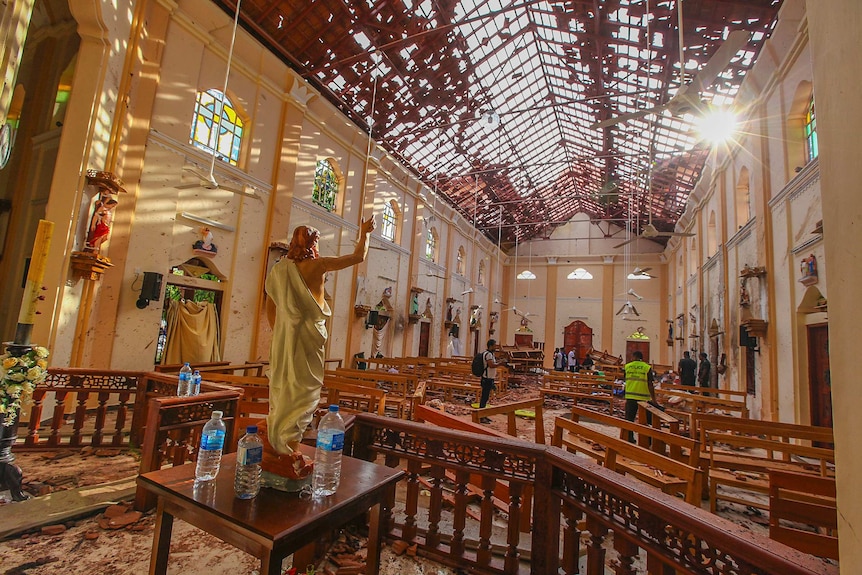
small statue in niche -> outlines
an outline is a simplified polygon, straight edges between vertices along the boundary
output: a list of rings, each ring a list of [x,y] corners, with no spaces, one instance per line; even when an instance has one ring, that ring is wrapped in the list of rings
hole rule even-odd
[[[482,315],[481,308],[476,307],[472,310],[470,318],[470,322],[469,322],[471,329],[475,329],[480,326],[481,318],[481,313]]]
[[[461,318],[460,316],[461,310],[460,306],[456,311],[454,317],[452,321],[457,324],[461,324]]]
[[[418,292],[412,292],[409,311],[409,315],[418,315],[419,311],[419,305]]]
[[[449,303],[447,307],[446,316],[446,321],[448,322],[452,322],[453,320],[453,307],[452,303]]]
[[[489,314],[489,334],[494,334],[495,330],[495,325],[497,321],[498,317],[498,312],[494,311]]]
[[[432,306],[431,301],[429,296],[426,300],[425,309],[422,315],[423,317],[427,318],[431,318],[432,316]]]
[[[93,211],[88,229],[85,250],[91,252],[98,254],[103,243],[107,240],[110,233],[114,207],[115,208],[119,201],[111,194],[103,191],[99,196],[94,205]]]
[[[739,305],[743,307],[749,306],[751,302],[750,299],[750,295],[748,291],[746,286],[747,278],[744,278],[741,282],[740,292],[740,296]]]
[[[801,260],[801,265],[800,270],[803,277],[817,277],[817,265],[815,256],[811,253],[810,256]]]
[[[217,253],[217,247],[213,242],[214,237],[209,227],[204,225],[199,231],[201,239],[196,241],[193,245],[193,249],[198,251],[205,252],[213,255]]]
[[[392,295],[392,287],[388,287],[383,290],[382,298],[376,306],[376,309],[381,312],[386,312],[392,309],[390,299]]]

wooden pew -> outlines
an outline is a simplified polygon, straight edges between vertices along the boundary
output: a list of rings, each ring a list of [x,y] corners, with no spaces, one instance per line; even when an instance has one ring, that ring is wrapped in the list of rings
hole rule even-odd
[[[541,444],[545,444],[543,416],[543,399],[535,399],[490,406],[472,410],[472,422],[478,424],[483,417],[489,417],[495,415],[507,415],[507,434],[517,438],[516,411],[521,410],[534,410],[535,414],[535,442]]]
[[[697,386],[690,386],[678,384],[666,383],[662,383],[659,389],[671,391],[681,391],[691,393],[697,395],[712,394],[719,397],[724,396],[729,399],[736,399],[742,401],[746,399],[748,394],[744,391],[712,388],[708,388]]]
[[[834,479],[784,471],[769,470],[769,518],[770,538],[790,546],[805,553],[838,560],[836,489]]]
[[[740,418],[749,419],[749,411],[745,401],[693,394],[687,392],[658,388],[655,391],[658,402],[664,405],[667,412],[677,417],[689,430],[693,437],[696,433],[694,420],[701,414],[710,414],[718,409],[726,415],[736,415]]]
[[[603,403],[607,405],[609,414],[614,414],[615,399],[612,394],[596,392],[587,393],[565,389],[544,388],[540,388],[541,397],[543,402],[550,398],[561,398],[572,399],[573,407],[577,407],[579,402],[583,401],[587,401]]]
[[[178,373],[184,364],[157,364],[153,366],[153,371],[160,373]],[[230,365],[230,361],[220,361],[216,362],[207,362],[191,363],[190,366],[194,369],[199,369],[209,367],[225,366]]]
[[[592,458],[605,467],[619,473],[632,476],[669,494],[684,494],[685,500],[693,505],[699,505],[702,492],[703,472],[699,467],[682,462],[619,438],[611,436],[575,421],[559,417],[555,421],[552,445]],[[635,429],[639,434],[664,433],[645,426],[628,422],[624,430],[621,426],[621,434]],[[592,412],[588,412],[585,416],[593,418]]]
[[[424,400],[424,388],[420,388],[417,376],[410,374],[390,373],[386,371],[370,370],[360,370],[341,368],[336,370],[328,370],[324,372],[324,386],[328,377],[335,377],[350,380],[358,385],[369,386],[381,389],[386,391],[385,406],[393,410],[398,418],[411,419],[414,406]]]

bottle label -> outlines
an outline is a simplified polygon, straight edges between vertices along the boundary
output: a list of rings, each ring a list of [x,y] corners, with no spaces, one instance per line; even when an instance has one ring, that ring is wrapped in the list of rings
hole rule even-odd
[[[317,441],[317,448],[327,451],[338,451],[343,449],[344,441],[344,432],[337,430],[324,430],[318,432]]]
[[[200,449],[203,450],[219,450],[223,449],[225,437],[225,431],[219,430],[211,430],[202,434],[201,438]]]
[[[262,462],[263,446],[256,446],[252,447],[240,447],[237,452],[237,465],[246,465],[259,464]]]

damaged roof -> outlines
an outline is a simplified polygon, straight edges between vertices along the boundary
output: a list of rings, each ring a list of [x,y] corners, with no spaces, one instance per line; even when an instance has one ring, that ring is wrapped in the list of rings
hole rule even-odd
[[[547,236],[578,213],[587,213],[593,221],[630,222],[637,233],[649,220],[660,231],[672,231],[700,175],[710,149],[693,131],[692,121],[711,106],[729,106],[775,24],[782,0],[525,0],[506,2],[495,0],[243,0],[240,23],[260,39],[392,155],[495,242],[506,244]],[[235,0],[216,0],[233,15]]]

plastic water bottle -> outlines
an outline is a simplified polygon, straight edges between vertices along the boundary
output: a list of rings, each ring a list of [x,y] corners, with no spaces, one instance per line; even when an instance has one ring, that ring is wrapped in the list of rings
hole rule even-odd
[[[177,396],[183,397],[189,395],[190,391],[192,374],[192,370],[189,363],[187,361],[181,369],[178,376]]]
[[[236,496],[241,499],[252,499],[258,494],[260,488],[261,466],[263,451],[263,444],[261,438],[257,435],[258,429],[256,425],[251,425],[246,428],[246,434],[240,440],[238,444],[235,479],[234,487]]]
[[[341,468],[345,429],[344,422],[339,413],[337,405],[331,405],[327,414],[322,418],[318,427],[317,440],[313,474],[312,487],[314,496],[319,497],[331,495],[336,491],[340,481]]]
[[[226,433],[226,426],[222,419],[223,411],[213,411],[211,420],[205,424],[202,432],[195,473],[195,481],[208,481],[213,479],[218,475]]]
[[[202,377],[199,370],[194,370],[192,376],[189,395],[194,396],[199,395],[201,385]]]

